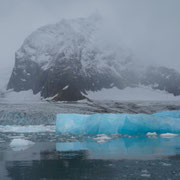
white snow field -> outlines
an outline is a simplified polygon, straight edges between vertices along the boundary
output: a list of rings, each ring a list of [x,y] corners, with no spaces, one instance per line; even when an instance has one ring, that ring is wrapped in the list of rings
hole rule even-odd
[[[131,101],[180,101],[180,96],[175,96],[172,94],[168,93],[164,91],[159,90],[155,90],[150,87],[141,86],[139,87],[132,87],[134,88],[128,87],[124,89],[119,89],[115,87],[114,87],[110,89],[102,89],[101,91],[97,91],[93,92],[91,91],[87,92],[88,95],[86,96],[90,99],[95,100],[112,100]]]
[[[33,94],[32,90],[17,92],[11,91],[13,90],[7,90],[9,91],[4,91],[2,92],[3,96],[4,97],[0,97],[1,102],[8,103],[27,103],[40,102],[41,100],[40,93],[39,93],[35,95]]]
[[[136,87],[134,88],[128,87],[124,89],[119,89],[115,87],[114,87],[110,89],[102,89],[101,91],[97,91],[93,92],[92,91],[88,91],[86,97],[92,100],[97,100],[101,101],[105,100],[122,101],[180,101],[180,96],[175,96],[172,94],[159,90],[155,90],[150,87]],[[15,92],[11,90],[5,91],[7,90],[0,90],[0,100],[1,102],[10,103],[31,103],[45,101],[41,98],[40,93],[39,93],[35,95],[33,94],[32,90],[17,92]],[[46,100],[50,100],[53,98],[47,98],[49,99],[44,99]]]

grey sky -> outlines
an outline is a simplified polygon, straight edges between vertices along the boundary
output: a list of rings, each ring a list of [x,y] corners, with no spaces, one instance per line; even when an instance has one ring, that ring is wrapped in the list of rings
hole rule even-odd
[[[26,37],[34,30],[43,25],[56,22],[64,18],[86,17],[96,11],[98,11],[104,17],[112,32],[110,36],[114,35],[119,41],[123,41],[132,51],[136,59],[146,63],[155,63],[161,65],[165,65],[179,69],[180,67],[180,0],[0,0],[0,67],[13,66],[14,62],[14,53],[21,45]]]

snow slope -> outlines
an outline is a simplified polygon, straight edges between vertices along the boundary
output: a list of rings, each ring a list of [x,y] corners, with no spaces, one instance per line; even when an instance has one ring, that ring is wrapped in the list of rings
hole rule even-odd
[[[138,87],[132,88],[128,87],[124,89],[119,89],[115,87],[108,89],[103,88],[102,90],[98,91],[88,91],[86,97],[92,100],[97,100],[104,101],[102,100],[125,101],[180,101],[180,96],[175,96],[172,94],[165,92],[167,91],[155,90],[150,87]],[[0,97],[0,101],[6,103],[31,103],[40,102],[46,100],[52,100],[53,98],[42,99],[39,93],[35,95],[33,94],[32,90],[17,92],[11,91],[13,90],[9,90],[7,91],[3,91],[3,97]]]
[[[155,90],[150,87],[140,86],[142,87],[133,87],[135,88],[128,87],[124,89],[119,89],[115,87],[108,89],[103,88],[101,91],[88,91],[87,93],[88,95],[86,96],[90,99],[97,100],[108,100],[133,101],[180,101],[180,96],[175,96],[165,91],[157,90]]]
[[[8,103],[27,103],[40,102],[41,100],[40,93],[39,93],[35,95],[33,94],[32,90],[17,92],[11,91],[13,90],[9,90],[7,91],[3,91],[3,97],[0,97],[1,102]]]

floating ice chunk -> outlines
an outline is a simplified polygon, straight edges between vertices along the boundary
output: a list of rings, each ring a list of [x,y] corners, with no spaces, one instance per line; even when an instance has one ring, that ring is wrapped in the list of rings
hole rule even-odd
[[[109,140],[111,140],[111,138],[104,134],[99,134],[101,135],[96,135],[98,136],[93,139],[97,141],[97,143],[104,143],[108,141]]]
[[[167,163],[163,162],[160,164],[163,166],[171,166],[172,164]]]
[[[168,133],[164,133],[160,135],[162,138],[172,138],[178,136],[178,134]]]
[[[142,172],[141,176],[144,177],[150,177],[151,176],[147,170],[146,169],[141,171]]]
[[[143,134],[144,135],[149,132],[153,132],[158,134],[167,133],[171,133],[180,134],[180,111],[169,111],[165,112],[157,113],[151,115],[145,114],[94,114],[90,115],[76,114],[58,114],[56,121],[56,133],[67,134],[120,134],[139,135]]]
[[[34,142],[28,140],[22,139],[13,139],[10,144],[10,146],[14,151],[18,151],[25,150],[27,149],[33,145],[34,145]]]
[[[157,136],[157,133],[155,132],[148,132],[146,135],[146,136],[151,137]]]

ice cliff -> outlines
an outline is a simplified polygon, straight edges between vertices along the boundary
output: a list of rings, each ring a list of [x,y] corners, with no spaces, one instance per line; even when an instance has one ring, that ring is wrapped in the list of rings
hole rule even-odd
[[[149,115],[145,114],[94,114],[90,115],[76,114],[58,114],[56,121],[56,132],[63,134],[113,134],[144,135],[148,133],[148,132],[153,133],[161,134],[162,133],[175,133],[180,134],[180,111],[167,111],[165,112],[157,113]]]

